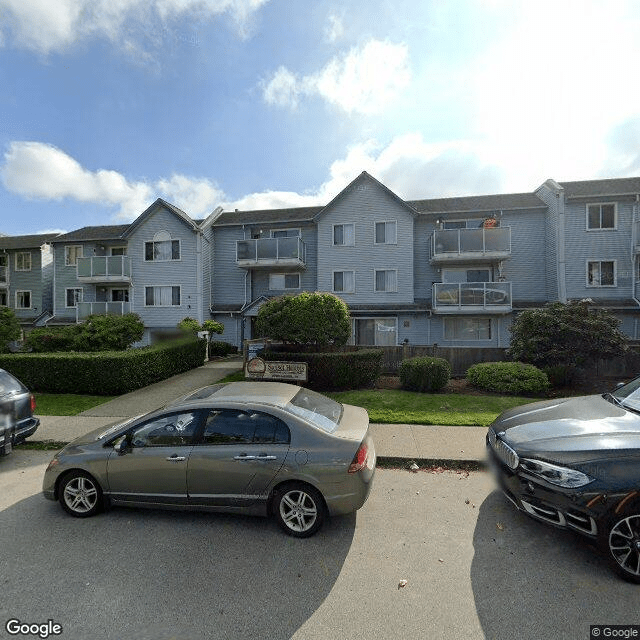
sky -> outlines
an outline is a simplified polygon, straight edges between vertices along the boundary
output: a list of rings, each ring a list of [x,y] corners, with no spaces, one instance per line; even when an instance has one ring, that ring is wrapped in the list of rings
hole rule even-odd
[[[364,170],[405,199],[533,191],[549,177],[561,181],[640,175],[640,87],[635,74],[640,58],[640,2],[616,0],[393,0],[0,0],[0,233],[15,235],[71,230],[86,226],[131,222],[160,196],[197,218],[204,218],[220,205],[226,209],[256,209],[326,204]]]

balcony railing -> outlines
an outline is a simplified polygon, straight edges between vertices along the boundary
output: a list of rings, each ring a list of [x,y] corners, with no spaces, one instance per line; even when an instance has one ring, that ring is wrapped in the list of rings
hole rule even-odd
[[[93,256],[91,257],[82,257],[77,259],[77,279],[83,282],[94,283],[116,282],[127,283],[131,283],[131,258],[124,256]]]
[[[127,302],[77,302],[76,312],[77,320],[82,321],[90,315],[98,314],[99,315],[116,315],[121,316],[131,312],[131,303]]]
[[[287,238],[269,238],[245,240],[238,240],[236,246],[236,262],[238,266],[248,268],[269,268],[274,267],[281,268],[285,267],[294,268],[300,268],[305,266],[305,243],[298,237],[289,237]]]
[[[511,256],[511,227],[499,227],[497,228],[459,229],[438,230],[433,233],[431,239],[431,263],[462,262],[468,260],[501,260]]]
[[[477,282],[473,283],[434,283],[433,288],[433,311],[439,313],[509,313],[512,308],[511,282]]]
[[[0,266],[0,285],[7,285],[9,282],[9,270],[8,266]]]

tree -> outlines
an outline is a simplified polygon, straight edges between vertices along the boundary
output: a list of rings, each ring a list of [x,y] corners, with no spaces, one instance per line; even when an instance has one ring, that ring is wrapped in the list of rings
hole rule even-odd
[[[304,292],[294,296],[287,295],[271,299],[261,307],[256,320],[256,330],[259,336],[299,345],[312,345],[317,348],[333,345],[338,346],[345,345],[351,333],[351,325],[348,308],[344,301],[331,293],[319,292],[312,293]]]
[[[20,339],[21,331],[19,323],[12,309],[6,307],[0,307],[0,353],[8,352],[8,346],[10,342]]]
[[[592,308],[590,299],[565,303],[549,303],[544,308],[522,311],[514,322],[510,330],[512,334],[511,344],[508,353],[512,359],[533,364],[540,367],[549,367],[562,366],[570,368],[582,367],[599,359],[609,359],[623,354],[627,346],[627,339],[618,329],[619,321],[611,314],[605,310]]]

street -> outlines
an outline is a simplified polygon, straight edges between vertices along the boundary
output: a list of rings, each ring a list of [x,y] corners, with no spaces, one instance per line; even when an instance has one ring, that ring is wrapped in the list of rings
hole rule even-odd
[[[640,588],[618,580],[591,546],[579,536],[544,526],[518,513],[494,488],[491,477],[483,472],[411,472],[378,469],[371,498],[356,515],[331,520],[318,535],[305,541],[288,537],[270,520],[202,513],[115,509],[86,520],[67,517],[58,504],[44,500],[40,493],[43,470],[54,452],[19,450],[0,460],[0,594],[0,638],[11,637],[5,626],[11,618],[29,624],[53,622],[63,626],[60,637],[74,640],[146,638],[156,640],[218,638],[268,638],[274,640],[328,638],[406,638],[589,639],[589,624],[640,624],[637,604]]]

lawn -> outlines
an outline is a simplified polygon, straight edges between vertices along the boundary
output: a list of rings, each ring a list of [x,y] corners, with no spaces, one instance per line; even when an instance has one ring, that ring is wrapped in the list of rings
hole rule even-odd
[[[488,426],[502,411],[520,405],[533,402],[539,399],[524,397],[491,395],[431,394],[385,389],[336,392],[326,394],[340,402],[364,407],[368,411],[371,423],[448,425],[457,426]]]
[[[113,399],[113,396],[99,396],[87,395],[35,393],[36,405],[35,415],[68,416],[76,415],[84,411]]]

